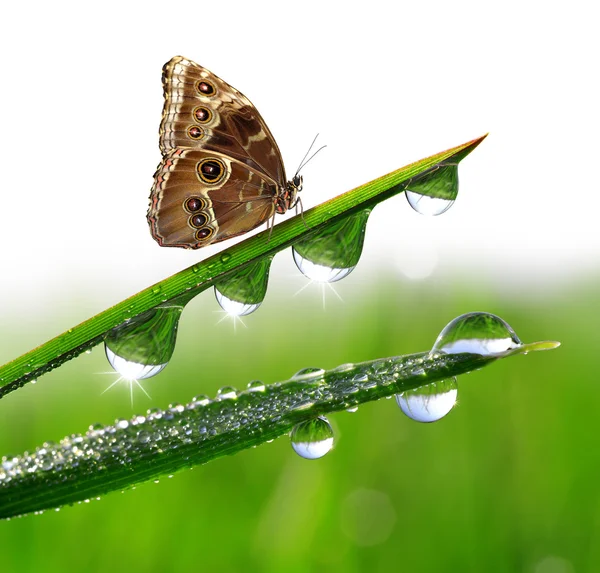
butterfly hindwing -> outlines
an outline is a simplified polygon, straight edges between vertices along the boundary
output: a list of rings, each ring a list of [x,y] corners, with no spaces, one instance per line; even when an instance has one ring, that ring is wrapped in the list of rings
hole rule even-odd
[[[174,246],[194,249],[245,233],[268,220],[275,211],[274,198],[277,193],[277,186],[269,177],[228,155],[209,150],[177,148],[165,155],[155,174],[155,180],[151,192],[148,219],[153,236],[161,246]]]

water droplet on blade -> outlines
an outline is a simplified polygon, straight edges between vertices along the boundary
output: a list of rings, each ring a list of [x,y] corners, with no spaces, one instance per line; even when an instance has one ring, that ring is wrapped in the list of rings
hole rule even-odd
[[[341,220],[327,225],[322,229],[310,235],[293,246],[293,258],[298,268],[307,278],[319,282],[335,282],[344,278],[353,271],[359,261],[363,246],[367,221],[370,211],[365,210]]]
[[[405,192],[408,202],[415,211],[423,215],[436,216],[445,212],[453,205],[458,193],[458,163],[441,163],[427,172],[412,179],[407,185]]]
[[[248,383],[247,387],[247,391],[250,392],[264,392],[266,388],[264,383],[259,380],[255,380]]]
[[[307,367],[300,370],[293,375],[291,379],[294,380],[310,380],[316,378],[320,378],[324,376],[325,370],[320,368],[314,367]]]
[[[220,400],[233,399],[237,398],[237,390],[230,386],[226,386],[219,389],[217,393],[217,399]]]
[[[265,297],[267,289],[270,266],[273,257],[265,257],[228,276],[215,285],[215,295],[220,307],[232,316],[244,316],[250,314],[258,309]]]
[[[482,312],[472,312],[460,316],[451,321],[441,332],[430,353],[442,352],[447,354],[472,353],[487,356],[496,354],[520,346],[522,343],[513,330],[504,320],[493,314]]]
[[[293,258],[296,265],[303,275],[312,280],[318,282],[336,282],[346,277],[354,270],[355,266],[344,268],[329,267],[325,265],[321,265],[313,262],[301,256],[297,251],[295,247],[293,247]]]
[[[105,346],[105,350],[107,358],[112,368],[124,378],[128,380],[139,380],[149,378],[154,376],[160,372],[166,367],[168,363],[158,364],[157,365],[137,363],[132,361],[129,361],[117,355],[107,346]]]
[[[319,417],[312,420],[299,423],[293,428],[290,434],[291,444],[295,452],[302,457],[306,459],[317,459],[322,457],[328,453],[333,447],[334,440],[332,427],[325,417]]]
[[[429,197],[406,189],[405,194],[409,204],[418,213],[428,216],[437,216],[447,211],[453,204],[455,200],[447,200],[434,197]]]
[[[112,329],[105,337],[105,352],[111,366],[125,379],[134,380],[149,378],[156,375],[166,367],[173,353],[175,347],[178,323],[183,307],[179,305],[159,306]]]
[[[257,310],[262,303],[250,304],[240,302],[230,299],[220,292],[216,286],[214,288],[217,301],[224,311],[233,316],[245,316],[250,314]]]
[[[447,415],[456,403],[457,397],[457,379],[454,377],[449,379],[436,382],[396,395],[396,400],[403,413],[413,420],[420,422],[428,423],[436,421]]]

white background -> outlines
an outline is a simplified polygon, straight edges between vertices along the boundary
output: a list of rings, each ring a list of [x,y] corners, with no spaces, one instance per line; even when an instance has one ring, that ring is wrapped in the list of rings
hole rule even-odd
[[[600,49],[593,2],[459,2],[196,2],[11,3],[4,6],[0,38],[2,135],[0,254],[2,314],[51,308],[58,312],[69,300],[97,298],[99,310],[221,249],[222,245],[198,251],[159,248],[150,236],[145,218],[153,172],[160,159],[157,134],[162,106],[161,66],[174,55],[185,55],[215,72],[249,97],[267,121],[292,173],[316,132],[327,146],[304,171],[303,206],[309,207],[406,164],[490,132],[488,139],[460,165],[461,189],[457,203],[443,216],[428,219],[413,212],[402,195],[378,207],[371,217],[362,264],[392,268],[411,278],[427,277],[431,273],[474,273],[489,280],[510,281],[525,289],[580,279],[599,269],[600,237],[596,223],[600,206],[598,176],[598,56]]]

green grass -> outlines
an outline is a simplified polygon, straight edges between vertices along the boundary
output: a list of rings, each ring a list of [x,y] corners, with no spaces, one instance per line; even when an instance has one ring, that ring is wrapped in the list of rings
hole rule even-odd
[[[523,340],[556,339],[564,343],[558,351],[516,358],[459,378],[459,407],[435,424],[418,424],[405,417],[392,399],[367,404],[354,413],[332,414],[337,447],[322,460],[306,461],[293,454],[287,437],[129,492],[109,494],[97,502],[0,523],[5,571],[63,571],[66,564],[73,570],[98,571],[115,570],[298,571],[387,571],[400,568],[412,572],[449,570],[472,571],[532,571],[548,555],[568,560],[576,572],[600,569],[600,515],[594,491],[600,469],[596,407],[600,400],[595,363],[596,317],[600,308],[594,290],[562,293],[533,303],[496,298],[488,290],[437,284],[434,289],[381,277],[379,283],[361,287],[361,266],[338,287],[347,303],[331,302],[325,311],[319,310],[320,292],[291,306],[289,294],[271,289],[261,310],[247,319],[248,328],[231,335],[231,325],[210,326],[214,335],[197,344],[198,325],[216,322],[212,297],[203,294],[182,316],[178,345],[168,369],[146,384],[153,401],[138,392],[133,411],[189,400],[195,393],[215,394],[220,379],[239,388],[255,377],[270,383],[285,379],[304,366],[324,367],[422,350],[432,345],[439,331],[450,319],[467,311],[486,310],[504,318]],[[4,407],[0,451],[14,453],[86,428],[91,421],[109,422],[132,414],[127,389],[121,388],[97,397],[114,377],[91,374],[109,369],[99,348],[1,400]],[[388,508],[396,517],[390,532],[377,529],[378,519]],[[378,499],[378,504],[353,505],[357,499]],[[285,340],[287,352],[276,352]],[[374,547],[360,544],[375,539]]]

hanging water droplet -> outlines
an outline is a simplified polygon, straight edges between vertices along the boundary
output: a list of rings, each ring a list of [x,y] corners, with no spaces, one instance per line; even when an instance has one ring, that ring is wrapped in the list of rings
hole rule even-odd
[[[326,417],[322,416],[317,418],[297,424],[292,430],[290,434],[291,444],[295,452],[302,457],[306,459],[317,459],[322,457],[332,449],[334,440],[332,428]]]
[[[335,282],[344,278],[353,271],[359,261],[363,246],[366,226],[370,210],[366,210],[328,225],[324,228],[310,235],[293,246],[293,258],[299,270],[309,279],[320,282]]]
[[[425,423],[437,421],[447,415],[456,403],[458,387],[456,377],[439,381],[396,395],[397,402],[402,411],[410,418],[416,421]]]
[[[325,370],[320,368],[314,367],[307,367],[298,371],[292,376],[291,380],[310,380],[316,378],[321,378],[325,372]]]
[[[226,386],[219,389],[217,393],[217,399],[220,400],[233,399],[237,398],[237,390],[230,386]]]
[[[173,353],[175,347],[178,323],[183,307],[179,305],[159,306],[113,329],[106,335],[105,342],[106,355],[112,367],[126,379],[145,379],[156,375],[166,367]]]
[[[248,383],[247,387],[247,391],[250,392],[261,392],[265,391],[265,385],[262,381],[258,380],[255,380]]]
[[[251,304],[247,304],[230,299],[221,293],[215,285],[215,294],[217,301],[223,310],[232,316],[246,316],[258,309],[261,303]]]
[[[405,191],[408,202],[414,210],[423,215],[436,216],[445,212],[453,205],[458,193],[458,163],[443,163],[416,177],[409,182]]]
[[[263,258],[245,267],[233,274],[229,275],[215,286],[215,295],[219,304],[228,314],[236,316],[245,316],[257,310],[265,298],[268,282],[269,271],[272,257],[263,257]]]
[[[451,321],[441,332],[430,353],[442,352],[447,354],[468,353],[473,353],[485,356],[496,354],[517,347],[522,344],[514,331],[504,320],[493,314],[482,312],[472,312],[460,316]]]

